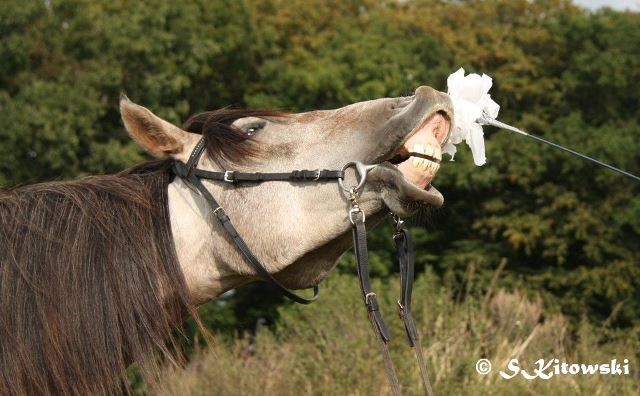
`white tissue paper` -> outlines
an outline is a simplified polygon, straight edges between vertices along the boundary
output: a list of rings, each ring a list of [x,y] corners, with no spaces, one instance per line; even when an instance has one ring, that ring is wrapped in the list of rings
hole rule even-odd
[[[454,119],[450,139],[443,148],[443,152],[450,155],[452,161],[457,150],[455,146],[464,140],[471,149],[475,165],[480,166],[486,163],[483,128],[475,121],[485,112],[492,118],[497,118],[500,106],[492,100],[488,92],[492,85],[492,78],[486,75],[470,74],[465,77],[465,69],[461,68],[447,78],[448,93],[452,101],[454,109]]]

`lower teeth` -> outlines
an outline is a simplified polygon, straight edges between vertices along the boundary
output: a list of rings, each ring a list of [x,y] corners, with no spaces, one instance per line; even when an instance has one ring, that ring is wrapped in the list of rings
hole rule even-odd
[[[436,163],[423,158],[416,157],[412,156],[413,157],[410,157],[412,165],[415,168],[421,169],[427,171],[428,171],[432,174],[435,174],[438,169],[439,169],[440,165]]]

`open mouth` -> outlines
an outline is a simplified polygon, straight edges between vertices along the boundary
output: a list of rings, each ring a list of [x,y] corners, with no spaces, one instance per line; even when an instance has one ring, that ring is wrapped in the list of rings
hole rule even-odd
[[[413,187],[423,190],[425,194],[430,195],[432,199],[424,199],[435,206],[441,206],[443,198],[440,193],[430,184],[440,167],[442,159],[442,147],[446,142],[450,132],[451,123],[449,117],[443,112],[435,112],[429,116],[405,138],[403,143],[385,160],[394,166]]]

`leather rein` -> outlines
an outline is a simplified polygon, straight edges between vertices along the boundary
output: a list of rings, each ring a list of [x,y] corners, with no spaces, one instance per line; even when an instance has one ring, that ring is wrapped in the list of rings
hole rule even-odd
[[[367,239],[364,213],[358,204],[358,196],[365,183],[367,175],[376,165],[365,165],[358,161],[352,161],[345,164],[341,170],[295,170],[291,172],[272,173],[225,171],[208,171],[196,168],[206,146],[206,139],[203,135],[194,148],[186,164],[176,159],[171,166],[174,174],[196,188],[206,201],[223,228],[259,277],[275,286],[283,295],[300,304],[309,304],[319,297],[319,285],[313,286],[313,295],[308,298],[299,295],[286,287],[273,277],[247,245],[237,231],[222,207],[200,180],[205,179],[230,183],[238,183],[242,182],[257,183],[268,181],[309,182],[319,182],[336,180],[347,195],[350,205],[348,217],[352,227],[353,242],[357,265],[357,270],[360,286],[370,322],[379,342],[386,371],[393,395],[397,396],[401,394],[399,382],[389,353],[388,344],[391,339],[388,328],[381,315],[376,293],[372,291],[369,273]],[[420,337],[411,313],[412,288],[414,277],[414,260],[415,256],[412,239],[402,220],[393,214],[395,229],[393,237],[396,247],[400,272],[401,294],[398,301],[399,315],[404,325],[409,344],[414,349],[419,365],[423,386],[427,395],[432,396],[433,392],[428,377],[420,343]],[[345,171],[350,168],[354,168],[357,174],[355,185],[350,187],[344,184]]]

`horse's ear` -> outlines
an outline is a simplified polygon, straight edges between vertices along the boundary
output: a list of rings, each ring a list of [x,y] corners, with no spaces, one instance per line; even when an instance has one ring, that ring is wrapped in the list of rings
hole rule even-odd
[[[183,151],[183,145],[187,138],[187,133],[179,128],[155,115],[149,110],[132,102],[126,95],[121,94],[119,103],[121,115],[126,129],[132,138],[145,150],[157,157],[164,157],[173,154],[177,154]]]

